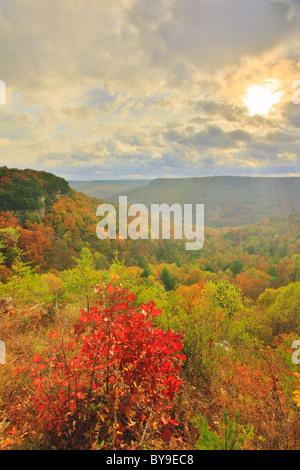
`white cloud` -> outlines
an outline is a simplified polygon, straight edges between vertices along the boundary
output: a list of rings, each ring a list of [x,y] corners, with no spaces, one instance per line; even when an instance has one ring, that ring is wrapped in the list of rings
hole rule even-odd
[[[299,0],[88,0],[53,0],[46,2],[35,0],[1,0],[0,5],[0,78],[7,84],[7,105],[0,108],[0,128],[1,164],[12,166],[31,166],[69,175],[81,168],[89,175],[103,170],[105,174],[153,174],[196,171],[197,165],[202,170],[231,166],[232,157],[238,166],[247,160],[247,167],[257,164],[268,167],[270,154],[298,154],[296,137],[290,142],[283,138],[300,125],[296,109],[281,108],[275,115],[266,118],[250,117],[239,96],[252,80],[279,77],[285,87],[300,76],[294,76],[297,70],[297,38],[299,34]],[[278,126],[282,132],[261,146],[262,136]]]

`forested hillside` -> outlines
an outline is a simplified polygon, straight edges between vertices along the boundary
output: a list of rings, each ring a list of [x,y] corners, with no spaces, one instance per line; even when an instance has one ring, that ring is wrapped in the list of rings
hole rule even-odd
[[[100,201],[71,190],[68,195],[57,199],[42,218],[37,212],[22,212],[6,211],[0,212],[0,245],[3,261],[0,271],[0,279],[5,282],[10,278],[15,261],[20,257],[25,262],[30,263],[39,272],[46,272],[50,269],[61,271],[75,266],[75,260],[84,248],[91,251],[97,269],[107,269],[113,260],[115,251],[119,252],[119,258],[127,266],[137,266],[143,269],[147,263],[156,267],[163,263],[168,264],[175,282],[185,283],[184,279],[193,270],[195,280],[216,279],[226,279],[231,280],[244,290],[246,294],[255,298],[267,287],[277,287],[299,280],[300,241],[300,215],[294,214],[239,228],[205,229],[205,241],[203,249],[199,251],[186,251],[184,242],[174,240],[99,240],[96,235],[96,226],[98,222],[95,211]]]
[[[69,185],[64,179],[47,172],[41,171],[10,169],[6,167],[0,167],[0,207],[1,211],[11,210],[16,211],[26,211],[44,209],[49,207],[54,201],[57,196],[69,194],[70,189]]]
[[[299,448],[300,375],[295,343],[300,337],[300,213],[290,213],[240,227],[206,228],[203,250],[187,252],[183,242],[172,240],[99,240],[96,235],[96,209],[102,201],[70,189],[65,181],[41,172],[3,169],[0,192],[6,194],[0,207],[0,339],[6,346],[6,364],[0,364],[0,449],[119,449],[132,450],[161,449],[172,450],[223,449],[259,450]],[[45,197],[44,211],[27,198],[30,193],[33,199]],[[24,186],[20,194],[11,182],[18,186],[20,180]]]
[[[300,190],[300,178],[294,177],[287,178],[255,177],[247,177],[215,176],[217,177],[162,179],[157,179],[142,187],[129,190],[120,194],[128,195],[128,204],[139,203],[145,204],[149,208],[151,204],[159,204],[166,203],[170,205],[175,203],[182,204],[205,204],[205,225],[211,227],[221,227],[230,226],[234,227],[251,224],[275,216],[285,215],[292,212],[299,212]],[[118,201],[118,194],[111,200]]]

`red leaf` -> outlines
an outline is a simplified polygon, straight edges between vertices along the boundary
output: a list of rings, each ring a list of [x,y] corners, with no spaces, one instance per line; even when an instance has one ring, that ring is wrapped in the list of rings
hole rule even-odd
[[[167,442],[170,438],[172,435],[172,431],[170,429],[169,425],[165,425],[162,430],[161,433],[161,437],[164,442]]]

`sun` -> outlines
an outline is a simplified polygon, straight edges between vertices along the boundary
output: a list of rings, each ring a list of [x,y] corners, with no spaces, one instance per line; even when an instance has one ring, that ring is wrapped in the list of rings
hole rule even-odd
[[[280,101],[280,99],[283,93],[277,90],[279,85],[278,81],[274,80],[267,80],[264,85],[255,85],[251,86],[246,90],[246,94],[242,98],[243,102],[248,108],[250,116],[257,115],[267,115],[271,111],[273,106]]]

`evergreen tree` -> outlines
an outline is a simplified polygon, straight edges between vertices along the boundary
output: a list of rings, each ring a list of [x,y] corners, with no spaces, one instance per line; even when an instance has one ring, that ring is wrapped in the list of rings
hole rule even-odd
[[[165,287],[166,291],[169,291],[174,289],[176,281],[175,277],[173,276],[172,275],[168,269],[168,268],[165,267],[162,272],[161,277],[161,279]]]
[[[144,268],[142,274],[141,272],[141,277],[144,278],[148,278],[152,273],[151,268],[150,268],[148,263],[147,263]]]

